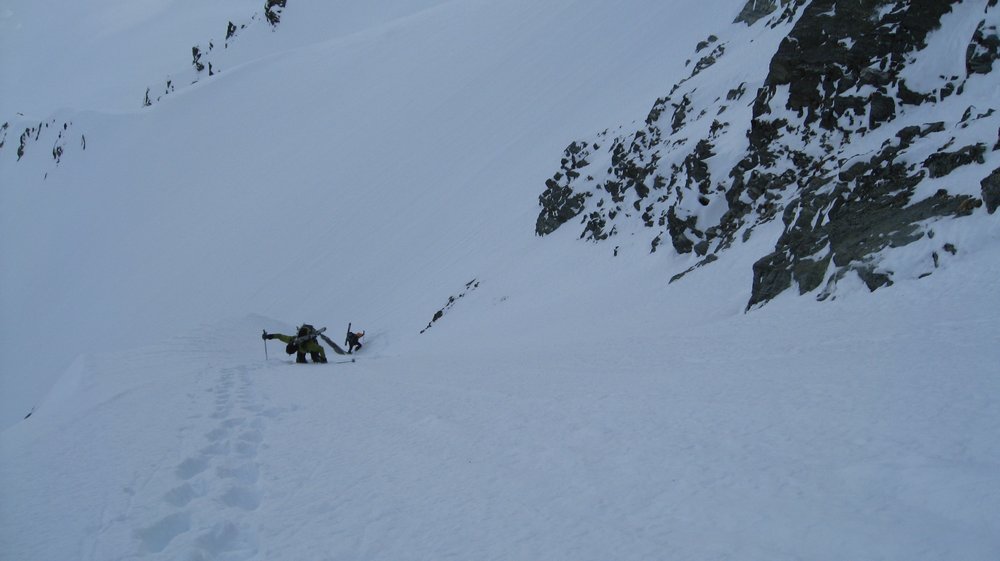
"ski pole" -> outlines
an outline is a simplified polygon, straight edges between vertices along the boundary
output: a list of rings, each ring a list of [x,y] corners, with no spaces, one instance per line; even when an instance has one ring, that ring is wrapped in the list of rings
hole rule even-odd
[[[266,343],[266,338],[267,337],[263,337],[263,341],[265,350],[265,360],[268,361],[268,355]],[[263,330],[263,334],[266,336],[266,330]]]

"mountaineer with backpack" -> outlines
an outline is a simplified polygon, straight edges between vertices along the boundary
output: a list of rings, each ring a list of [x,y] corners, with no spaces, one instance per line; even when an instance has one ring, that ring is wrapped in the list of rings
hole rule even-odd
[[[275,333],[268,334],[265,329],[261,339],[267,340],[278,339],[286,343],[286,354],[296,354],[296,363],[306,363],[306,353],[309,353],[310,357],[314,363],[326,363],[327,361],[324,348],[318,342],[317,337],[321,336],[329,342],[329,339],[322,335],[324,328],[318,330],[308,324],[303,324],[297,331],[297,335],[293,336]]]

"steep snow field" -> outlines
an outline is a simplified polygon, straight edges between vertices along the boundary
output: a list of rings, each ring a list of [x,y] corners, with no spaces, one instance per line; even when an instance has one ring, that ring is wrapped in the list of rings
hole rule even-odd
[[[976,247],[924,278],[873,293],[843,280],[835,300],[821,303],[787,294],[746,315],[752,263],[775,238],[762,231],[712,265],[667,284],[695,261],[622,244],[618,258],[564,230],[544,239],[533,236],[537,197],[570,140],[645,117],[651,102],[680,77],[696,42],[728,25],[743,2],[632,2],[627,8],[595,0],[289,2],[277,30],[251,26],[217,58],[221,73],[190,86],[190,46],[223,36],[226,20],[247,21],[259,3],[157,1],[106,2],[87,19],[63,11],[50,30],[41,14],[59,3],[0,4],[1,52],[20,55],[2,84],[4,119],[70,125],[74,140],[57,166],[50,156],[51,130],[16,163],[17,132],[0,153],[0,376],[4,432],[0,433],[0,559],[66,560],[165,559],[807,559],[990,560],[1000,555],[1000,383],[999,244]],[[276,342],[262,343],[260,330],[287,332],[302,321],[329,327],[336,341],[349,320],[368,333],[355,363],[295,366]],[[30,71],[86,36],[57,82]],[[142,109],[143,91],[180,75],[176,91]],[[113,46],[135,33],[157,42],[132,51]],[[87,57],[87,47],[123,59],[111,70]],[[976,215],[992,241],[1000,241],[1000,220]],[[445,315],[420,334],[438,309]]]
[[[488,314],[497,297],[485,287],[455,319],[455,331],[434,327],[427,347],[398,346],[392,333],[373,331],[355,364],[295,365],[271,342],[267,361],[256,332],[289,327],[259,316],[223,321],[132,351],[86,355],[78,360],[32,417],[3,433],[2,539],[8,559],[744,559],[993,559],[1000,549],[995,526],[1000,498],[995,332],[999,326],[993,310],[977,305],[974,284],[995,278],[997,251],[972,279],[956,269],[927,280],[940,297],[929,301],[916,285],[868,295],[862,286],[852,297],[821,305],[786,297],[755,313],[703,318],[695,302],[707,295],[726,300],[721,285],[659,292],[626,325],[581,312],[545,321],[514,293],[506,302],[531,324],[507,345],[483,343],[475,317]],[[615,279],[655,294],[655,283],[636,273]],[[581,253],[574,264],[614,275],[612,268],[588,263]]]
[[[346,8],[344,3],[292,3],[275,33],[260,22],[233,40],[218,76],[177,90],[149,108],[140,108],[148,79],[135,80],[130,103],[120,103],[111,114],[87,105],[61,111],[19,162],[15,157],[20,127],[50,122],[44,113],[15,120],[0,159],[5,184],[0,207],[0,247],[6,263],[0,281],[4,312],[0,335],[4,382],[17,390],[3,395],[4,426],[20,418],[79,353],[111,348],[128,348],[216,318],[258,313],[292,322],[355,321],[417,333],[452,294],[488,267],[507,264],[532,243],[537,196],[566,144],[577,135],[645,117],[650,101],[680,73],[693,44],[718,21],[716,13],[677,14],[671,6],[652,2],[627,10],[597,2],[444,2],[412,14],[401,1]],[[190,42],[168,43],[177,65],[159,70],[162,77],[190,73]],[[72,137],[58,166],[50,155],[56,129],[68,121]],[[345,9],[364,27],[350,35],[332,23],[326,41],[318,21],[337,22]],[[58,104],[64,100],[26,72],[21,89]],[[27,353],[41,328],[59,340],[43,352]],[[161,2],[163,13],[199,12],[187,2]],[[685,29],[663,34],[681,20]],[[40,23],[25,36],[48,29]],[[250,20],[242,11],[231,20]],[[216,22],[221,37],[226,19]]]

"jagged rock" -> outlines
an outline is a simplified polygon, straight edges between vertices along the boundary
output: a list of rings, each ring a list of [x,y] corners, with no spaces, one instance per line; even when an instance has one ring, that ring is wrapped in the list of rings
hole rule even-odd
[[[473,279],[465,284],[465,290],[458,294],[458,296],[449,296],[446,305],[434,313],[429,323],[418,333],[422,334],[432,327],[434,323],[442,319],[446,311],[450,310],[461,298],[463,298],[472,291],[479,287],[480,282],[476,279]]]
[[[692,253],[695,243],[685,235],[687,231],[694,230],[697,218],[692,215],[682,220],[677,214],[673,206],[667,211],[667,224],[668,232],[671,237],[672,243],[677,253],[681,254]]]
[[[904,80],[900,80],[897,89],[897,96],[902,104],[911,105],[920,105],[933,99],[933,95],[920,93],[909,89]]]
[[[895,117],[896,109],[894,100],[890,97],[876,93],[871,98],[870,102],[869,125],[870,129],[875,129],[882,123],[889,121]]]
[[[826,182],[817,179],[805,188],[799,198],[787,207],[784,214],[786,229],[779,239],[774,252],[754,265],[754,283],[748,309],[771,299],[790,287],[792,279],[798,282],[803,293],[818,287],[829,263],[843,270],[852,270],[858,273],[872,290],[887,285],[891,279],[875,272],[870,266],[870,257],[889,247],[903,247],[924,237],[917,223],[933,217],[966,215],[974,199],[965,195],[953,196],[942,190],[931,197],[915,203],[910,202],[913,190],[924,178],[923,172],[910,174],[905,164],[896,161],[900,148],[889,146],[865,165],[856,165],[837,176],[851,181],[838,183],[831,191]]]
[[[875,5],[869,2],[847,2],[836,0],[816,0],[804,8],[801,18],[789,35],[780,45],[772,61],[765,87],[772,92],[778,86],[789,86],[787,108],[804,114],[806,125],[817,120],[825,129],[831,129],[839,115],[833,113],[836,108],[828,103],[829,99],[858,85],[862,69],[869,67],[871,60],[888,60],[888,67],[880,70],[891,77],[898,75],[904,63],[904,54],[923,47],[928,33],[939,25],[941,16],[949,11],[956,0],[944,0],[907,4],[905,9],[892,10],[880,18],[872,17]],[[755,116],[764,112],[755,109]]]
[[[728,91],[726,96],[727,100],[732,101],[738,100],[742,98],[746,91],[745,87],[747,83],[741,82],[739,86]]]
[[[735,19],[733,23],[744,23],[749,26],[751,26],[758,21],[774,12],[778,6],[777,0],[747,0],[746,4],[739,14]]]
[[[708,194],[711,184],[711,180],[709,168],[705,160],[715,155],[712,149],[712,144],[705,140],[700,140],[696,146],[694,151],[685,158],[683,165],[687,175],[689,184],[697,185],[699,190],[703,194]]]
[[[709,54],[700,59],[692,71],[691,76],[696,75],[715,64],[718,58],[720,58],[725,52],[725,45],[719,45]]]
[[[988,25],[985,21],[980,23],[966,51],[966,70],[967,74],[977,73],[982,74],[989,74],[992,70],[993,62],[1000,58],[1000,39],[996,25]]]
[[[816,260],[807,258],[800,260],[793,264],[792,275],[799,284],[799,291],[800,295],[813,291],[820,286],[825,279],[826,272],[832,259],[832,255],[828,255],[824,257]]]
[[[592,212],[589,216],[584,229],[579,238],[596,240],[597,241],[607,239],[611,234],[611,232],[606,232],[605,229],[607,222],[601,214],[597,212]]]
[[[792,279],[792,271],[788,265],[789,261],[788,257],[773,253],[755,262],[753,266],[753,282],[751,299],[747,305],[747,309],[769,300],[791,287]]]
[[[539,198],[539,203],[543,208],[536,221],[536,234],[542,236],[554,232],[557,228],[583,211],[585,201],[589,193],[575,193],[569,186],[560,186],[555,180],[550,180],[546,183],[547,189]]]
[[[205,69],[205,65],[200,62],[202,54],[198,46],[194,46],[192,49],[192,63],[195,68],[199,73]]]
[[[986,151],[987,146],[979,142],[979,144],[967,146],[955,152],[941,152],[931,155],[924,161],[924,165],[928,170],[931,178],[937,178],[946,176],[959,167],[973,163],[977,163],[981,164],[985,161],[983,157]]]
[[[989,214],[993,214],[1000,206],[1000,168],[997,168],[988,176],[981,181],[982,193],[982,198]]]
[[[697,263],[693,266],[682,272],[673,276],[669,281],[668,284],[675,282],[679,280],[689,273],[696,269],[717,261],[718,257],[715,255],[709,255]]]
[[[911,126],[905,127],[898,132],[896,136],[901,140],[900,148],[905,148],[911,145],[917,137],[925,137],[931,134],[944,131],[945,127],[945,123],[940,121],[927,124],[922,127],[918,126]]]
[[[861,69],[858,79],[859,84],[868,85],[879,87],[884,87],[890,85],[892,81],[892,76],[887,72],[877,69],[869,67]]]
[[[20,142],[19,146],[17,150],[17,159],[18,161],[24,156],[25,152],[26,145],[31,133],[30,129],[26,128],[20,137]]]
[[[276,26],[280,21],[282,11],[286,6],[286,0],[267,0],[264,11],[266,19],[272,26]]]
[[[698,43],[695,49],[696,52],[699,52],[706,48],[717,41],[718,41],[718,37],[714,35],[710,35],[707,39]]]
[[[671,125],[673,134],[681,129],[684,125],[686,116],[691,103],[689,98],[685,95],[682,99],[680,103],[674,105],[674,112],[673,112]]]

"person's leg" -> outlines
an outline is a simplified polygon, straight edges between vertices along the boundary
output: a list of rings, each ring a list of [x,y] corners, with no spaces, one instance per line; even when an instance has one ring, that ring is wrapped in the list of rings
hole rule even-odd
[[[305,352],[301,350],[297,352],[296,363],[306,363]]]

